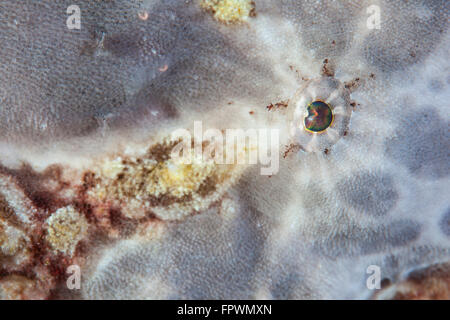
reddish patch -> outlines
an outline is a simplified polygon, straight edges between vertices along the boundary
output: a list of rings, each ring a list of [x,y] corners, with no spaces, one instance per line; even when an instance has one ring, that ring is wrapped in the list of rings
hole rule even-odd
[[[282,102],[278,102],[274,104],[271,103],[271,104],[265,107],[270,111],[273,109],[276,109],[274,110],[281,108],[287,108],[288,106],[289,101],[280,101]]]

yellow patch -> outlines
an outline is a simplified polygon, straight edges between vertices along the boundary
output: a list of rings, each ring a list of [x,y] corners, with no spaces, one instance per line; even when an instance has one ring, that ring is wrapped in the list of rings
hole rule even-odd
[[[213,12],[214,17],[219,21],[226,23],[246,22],[249,17],[253,15],[255,10],[253,1],[245,0],[201,0],[200,4],[203,9]]]
[[[85,217],[77,211],[72,206],[68,206],[59,209],[48,218],[46,222],[47,226],[47,234],[46,239],[55,251],[56,252],[61,252],[69,256],[72,256],[79,241],[83,239],[87,235],[88,223]]]
[[[204,160],[193,156],[193,151],[191,151],[190,163],[185,163],[182,158],[172,158],[170,153],[177,143],[166,141],[155,145],[144,155],[137,157],[120,157],[104,160],[98,168],[93,171],[95,186],[86,193],[92,201],[99,201],[115,205],[121,208],[122,213],[129,218],[142,218],[149,212],[153,212],[163,219],[178,219],[194,211],[198,211],[205,208],[221,194],[226,187],[232,182],[236,166],[219,164],[214,163],[214,159]]]

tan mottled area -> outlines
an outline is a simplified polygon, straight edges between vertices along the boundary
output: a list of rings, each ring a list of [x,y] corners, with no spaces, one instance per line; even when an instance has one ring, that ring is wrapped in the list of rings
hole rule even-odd
[[[406,280],[388,287],[378,294],[376,298],[384,299],[407,300],[450,300],[450,263],[445,264],[436,265],[423,269],[417,270],[411,273]]]
[[[36,300],[45,299],[48,293],[38,287],[35,281],[22,276],[16,275],[11,275],[4,278],[0,279],[0,300],[18,300],[29,299]]]
[[[18,273],[49,289],[52,298],[65,298],[65,267],[76,262],[83,268],[81,290],[71,292],[73,298],[102,299],[168,298],[180,299],[371,299],[375,291],[367,287],[368,266],[379,266],[381,283],[399,284],[414,270],[450,260],[449,160],[449,46],[448,1],[351,1],[255,0],[257,12],[242,9],[249,1],[204,1],[208,6],[202,8],[199,1],[163,0],[78,1],[83,13],[81,30],[66,30],[64,15],[72,0],[0,1],[0,9],[0,123],[0,190],[17,218],[12,225],[21,229],[32,239],[33,263],[15,271],[1,265],[0,282]],[[169,157],[162,146],[158,155],[135,148],[145,144],[145,149],[180,127],[189,130],[196,121],[203,121],[203,128],[279,129],[278,150],[300,145],[279,158],[279,172],[270,177],[261,175],[259,166],[247,166],[243,173],[235,166],[211,166],[207,163],[180,164]],[[325,75],[345,85],[360,79],[359,86],[349,86],[352,111],[348,131],[330,130],[314,137],[319,147],[330,136],[335,144],[308,150],[290,129],[305,109],[304,103],[291,104],[297,94],[335,104],[343,94],[314,81]],[[33,296],[24,278],[5,282],[17,298]],[[48,165],[60,166],[63,172],[52,181],[45,175],[19,170],[24,161],[35,171],[43,172]],[[78,229],[70,226],[83,215],[89,222],[89,234],[77,244]],[[71,204],[81,212],[74,219],[61,217],[54,211]],[[382,24],[374,29],[376,14],[367,9],[377,4]],[[55,249],[49,240],[64,250],[75,247],[72,258]],[[437,277],[432,287],[444,289],[444,277]],[[44,222],[50,215],[56,221],[55,229]],[[288,106],[268,109],[285,101]],[[62,245],[67,235],[69,248]],[[145,10],[147,18],[138,17]]]
[[[46,223],[47,225],[47,234],[46,239],[54,250],[56,252],[61,252],[69,256],[72,256],[79,241],[83,239],[87,235],[88,227],[88,223],[85,217],[75,210],[72,206],[68,206],[59,209],[47,219]]]
[[[5,221],[0,220],[0,260],[5,260],[4,264],[7,266],[18,266],[23,263],[30,258],[29,243],[29,239],[24,233],[24,232],[16,228],[9,224]]]
[[[11,226],[7,225],[4,221],[0,221],[0,247],[1,251],[4,255],[11,256],[16,254],[20,251],[24,249],[26,241],[26,237],[23,232]]]
[[[235,165],[216,164],[213,159],[205,160],[195,156],[192,151],[188,156],[190,160],[186,162],[184,158],[171,156],[172,146],[169,142],[163,142],[159,145],[153,146],[147,154],[133,157],[106,159],[95,172],[95,186],[88,192],[88,196],[94,201],[108,202],[121,206],[122,212],[126,217],[133,218],[144,217],[147,213],[152,212],[162,219],[178,219],[206,207],[213,201],[219,197],[233,180],[239,170]],[[155,154],[154,149],[162,150]]]
[[[0,193],[0,259],[3,263],[3,266],[11,268],[15,268],[26,262],[30,257],[30,252],[29,248],[30,244],[30,240],[23,230],[19,229],[18,226],[13,223],[16,218],[14,210],[9,205],[2,195]]]

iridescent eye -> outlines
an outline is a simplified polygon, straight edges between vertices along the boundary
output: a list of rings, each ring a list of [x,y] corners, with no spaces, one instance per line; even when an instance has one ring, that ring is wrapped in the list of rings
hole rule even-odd
[[[330,106],[326,103],[319,100],[317,100],[312,102],[307,106],[307,110],[308,114],[304,119],[305,129],[312,132],[321,132],[327,129],[331,124],[333,120],[333,114]]]
[[[345,136],[349,129],[350,120],[352,112],[352,108],[350,98],[350,93],[342,82],[328,76],[310,80],[299,89],[289,103],[293,112],[290,124],[290,134],[298,145],[306,152],[323,152],[330,149],[340,138]]]

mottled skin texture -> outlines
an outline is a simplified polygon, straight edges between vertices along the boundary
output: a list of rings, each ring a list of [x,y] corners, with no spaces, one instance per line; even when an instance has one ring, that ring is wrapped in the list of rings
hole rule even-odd
[[[201,9],[197,1],[79,1],[82,12],[82,30],[67,30],[65,10],[73,1],[4,1],[0,2],[0,120],[1,172],[19,179],[18,189],[38,189],[46,178],[20,173],[19,164],[25,160],[36,172],[56,163],[65,172],[138,141],[156,141],[176,127],[192,128],[194,120],[203,120],[203,127],[230,128],[280,128],[280,171],[270,177],[260,175],[259,166],[249,166],[238,179],[210,208],[179,221],[147,221],[150,227],[139,233],[120,233],[112,240],[92,238],[87,249],[79,250],[84,257],[81,291],[65,290],[63,283],[52,293],[55,298],[83,297],[88,299],[165,298],[291,299],[312,298],[370,298],[375,292],[366,288],[367,266],[380,265],[382,277],[393,283],[404,280],[410,271],[450,260],[449,203],[449,137],[450,95],[448,1],[255,1],[257,15],[240,24],[223,24]],[[267,110],[266,106],[291,99],[307,80],[323,77],[324,58],[333,69],[334,79],[347,84],[358,78],[358,85],[349,85],[354,108],[348,130],[325,152],[306,152],[297,147],[283,156],[288,146],[297,142],[287,133],[294,107]],[[47,215],[73,200],[52,201],[55,188],[48,188],[48,199],[37,198],[49,206],[34,204]],[[372,4],[380,5],[381,29],[367,29],[367,7]],[[142,21],[137,13],[146,9],[150,18]],[[36,202],[35,193],[23,191]]]

